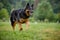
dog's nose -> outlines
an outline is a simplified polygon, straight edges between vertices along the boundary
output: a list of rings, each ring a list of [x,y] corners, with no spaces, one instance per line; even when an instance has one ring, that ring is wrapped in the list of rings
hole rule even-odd
[[[29,11],[26,12],[29,13]]]
[[[33,13],[33,10],[31,10],[31,13]]]

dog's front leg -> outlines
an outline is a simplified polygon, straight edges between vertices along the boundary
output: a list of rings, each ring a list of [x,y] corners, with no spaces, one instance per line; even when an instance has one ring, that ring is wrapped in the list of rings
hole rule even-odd
[[[26,22],[26,30],[28,30],[30,24],[28,19]]]
[[[19,23],[19,28],[20,32],[22,29],[22,25],[23,24]]]

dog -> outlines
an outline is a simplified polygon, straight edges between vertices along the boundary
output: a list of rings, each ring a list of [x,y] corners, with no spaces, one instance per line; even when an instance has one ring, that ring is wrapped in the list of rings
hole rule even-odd
[[[29,25],[29,18],[32,14],[33,12],[33,3],[31,6],[28,2],[26,6],[24,9],[14,10],[11,12],[10,21],[11,21],[11,25],[14,31],[15,27],[15,26],[18,22],[19,26],[19,30],[20,30],[24,29],[22,28],[22,24],[25,23],[26,25],[26,29],[28,29]]]

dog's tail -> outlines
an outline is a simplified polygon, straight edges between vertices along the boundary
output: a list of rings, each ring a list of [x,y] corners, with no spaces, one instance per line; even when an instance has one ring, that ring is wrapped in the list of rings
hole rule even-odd
[[[13,8],[12,7],[11,14],[13,10],[16,10]]]

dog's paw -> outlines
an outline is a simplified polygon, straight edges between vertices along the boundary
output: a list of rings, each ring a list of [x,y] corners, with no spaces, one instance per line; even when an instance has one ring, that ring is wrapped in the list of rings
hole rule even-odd
[[[24,30],[22,29],[24,28],[20,28],[20,31]]]

